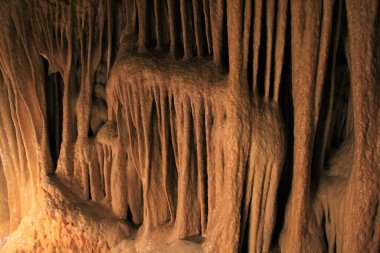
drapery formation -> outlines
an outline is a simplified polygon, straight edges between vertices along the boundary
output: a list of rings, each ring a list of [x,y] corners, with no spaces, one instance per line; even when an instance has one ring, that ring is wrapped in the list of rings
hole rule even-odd
[[[191,242],[195,250],[210,252],[265,252],[278,249],[284,252],[323,252],[327,250],[341,252],[378,252],[380,239],[379,214],[380,188],[380,116],[380,61],[380,3],[375,0],[324,0],[312,1],[290,0],[190,0],[18,0],[0,2],[0,222],[15,234],[25,232],[26,220],[37,213],[41,214],[33,229],[40,246],[76,249],[84,251],[134,248],[138,252],[154,250],[181,239]],[[61,234],[75,238],[61,243],[49,233],[49,225]],[[11,235],[5,248],[10,250],[17,237]],[[25,244],[23,250],[34,250]],[[188,247],[181,240],[180,247]]]

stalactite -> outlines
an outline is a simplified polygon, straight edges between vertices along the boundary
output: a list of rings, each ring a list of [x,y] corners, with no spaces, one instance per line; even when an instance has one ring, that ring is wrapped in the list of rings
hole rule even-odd
[[[279,98],[281,79],[283,69],[284,59],[284,51],[286,40],[286,30],[287,20],[288,0],[283,1],[278,1],[277,16],[277,20],[275,36],[276,40],[275,41],[275,60],[274,66],[275,64],[274,71],[274,84],[273,98],[275,102],[278,102]]]
[[[210,7],[210,19],[211,29],[213,50],[214,63],[219,66],[223,65],[222,64],[222,55],[223,33],[223,20],[225,13],[225,11],[224,0],[209,0]]]
[[[254,2],[254,10],[253,31],[253,79],[252,77],[253,83],[253,90],[256,94],[258,85],[257,82],[257,75],[259,63],[259,51],[261,43],[262,18],[263,8],[263,0],[259,0]]]
[[[210,54],[210,56],[213,52],[211,28],[210,11],[210,7],[209,0],[203,0],[203,8],[204,14],[203,12],[205,23],[205,30],[207,42],[208,54]]]
[[[341,26],[342,14],[342,1],[337,1],[339,2],[334,4],[338,7],[337,13],[337,27],[336,25],[335,36],[332,36],[331,42],[332,46],[330,46],[330,51],[329,62],[332,62],[332,66],[330,71],[330,75],[326,75],[326,82],[331,84],[325,86],[325,90],[327,88],[329,89],[327,110],[325,118],[325,124],[322,130],[323,131],[320,143],[320,148],[316,147],[316,151],[320,150],[317,158],[319,160],[315,163],[317,164],[315,168],[319,171],[322,169],[326,160],[326,156],[328,145],[329,131],[332,125],[332,115],[334,100],[334,94],[336,87],[336,72],[337,65],[336,63],[338,46],[341,42],[342,33],[340,30]],[[332,35],[334,34],[334,31],[332,31]],[[323,103],[323,100],[320,102]],[[322,120],[320,117],[320,121]]]
[[[139,43],[138,47],[140,52],[144,52],[149,42],[148,33],[148,28],[147,24],[148,22],[147,11],[148,5],[147,0],[142,0],[140,1],[136,1],[138,20],[139,28],[138,35],[138,39]]]
[[[274,29],[275,9],[275,2],[274,0],[270,0],[266,2],[266,20],[267,18],[266,29],[267,40],[266,47],[266,57],[265,78],[265,100],[269,100],[270,93],[271,75],[272,62],[273,40]]]
[[[250,59],[249,58],[249,53],[251,45],[250,46],[251,38],[251,29],[252,23],[251,25],[252,15],[252,1],[246,1],[244,4],[244,17],[243,40],[242,51],[243,49],[242,55],[243,53],[243,62],[242,71],[243,79],[246,83],[242,84],[248,87],[248,63]]]
[[[188,59],[193,56],[194,52],[194,43],[193,36],[194,32],[193,25],[193,13],[191,12],[190,11],[192,7],[192,3],[189,1],[181,0],[180,3],[181,20],[182,28],[182,34],[184,50],[184,59]]]
[[[204,55],[205,48],[204,44],[205,40],[204,30],[203,7],[202,2],[199,0],[194,0],[192,1],[193,7],[194,25],[195,37],[197,49],[197,56],[201,56]]]
[[[168,15],[170,35],[170,51],[173,57],[175,55],[178,48],[178,44],[179,32],[178,33],[179,28],[178,27],[180,26],[177,21],[176,14],[177,8],[176,1],[172,0],[167,0],[168,6]]]
[[[73,139],[72,134],[73,136],[72,124],[73,124],[72,120],[71,99],[71,76],[73,56],[73,26],[72,19],[71,15],[68,16],[67,25],[66,35],[67,41],[67,57],[65,69],[63,72],[63,83],[64,87],[63,96],[63,118],[62,139],[62,143],[60,157],[62,162],[60,170],[67,171],[67,174],[72,175],[73,173],[72,163],[70,162],[72,158],[69,150],[72,144]],[[72,3],[70,0],[68,13],[72,13]]]

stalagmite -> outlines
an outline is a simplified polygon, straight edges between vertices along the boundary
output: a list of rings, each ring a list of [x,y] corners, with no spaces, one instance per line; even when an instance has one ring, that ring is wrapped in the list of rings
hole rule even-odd
[[[378,84],[380,80],[380,3],[376,0],[267,0],[2,0],[0,8],[0,252],[289,252],[378,252],[380,245],[379,207],[380,197],[380,92]]]

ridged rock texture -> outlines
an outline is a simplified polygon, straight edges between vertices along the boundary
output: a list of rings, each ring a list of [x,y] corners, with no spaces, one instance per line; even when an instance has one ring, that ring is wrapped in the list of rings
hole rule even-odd
[[[380,2],[376,0],[0,0],[0,252],[271,252],[379,252],[380,228]]]

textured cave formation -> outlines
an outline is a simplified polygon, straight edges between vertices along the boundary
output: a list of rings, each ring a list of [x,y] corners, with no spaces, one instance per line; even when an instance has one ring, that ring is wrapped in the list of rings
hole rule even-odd
[[[375,0],[6,0],[0,0],[0,252],[13,252],[236,252],[378,252],[380,239],[380,2]]]

